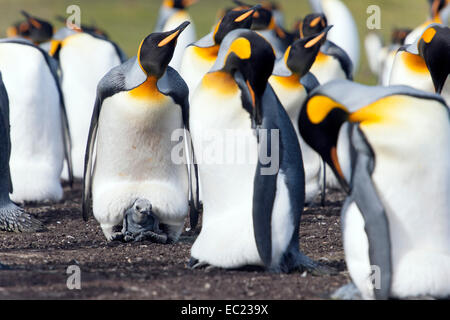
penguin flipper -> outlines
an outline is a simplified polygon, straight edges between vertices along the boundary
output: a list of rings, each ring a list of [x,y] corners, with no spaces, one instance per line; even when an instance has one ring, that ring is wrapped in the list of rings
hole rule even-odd
[[[9,109],[9,101],[5,86],[4,85],[1,72],[0,73],[0,114],[0,118],[2,118],[4,122],[4,126],[6,130],[6,134],[7,150],[8,154],[7,155],[8,163],[10,158],[11,150],[10,132]],[[8,189],[9,193],[13,193],[13,188],[11,174],[9,169],[8,172]]]
[[[189,117],[189,90],[187,85],[175,69],[169,66],[163,76],[158,80],[157,85],[159,91],[165,95],[169,96],[181,107],[183,123],[188,136],[187,164],[190,168],[188,177],[189,181],[189,187],[190,223],[191,228],[195,228],[198,222],[198,218],[201,207],[199,196],[198,167],[197,166],[193,144],[190,138]]]
[[[345,73],[348,80],[353,80],[353,65],[352,61],[347,53],[341,48],[332,42],[328,40],[326,40],[324,46],[323,44],[320,50],[321,50],[323,54],[329,55],[337,59],[339,62]]]
[[[379,198],[377,191],[373,183],[371,175],[374,169],[374,155],[363,134],[359,127],[354,124],[352,132],[352,145],[357,151],[352,177],[352,190],[350,196],[359,208],[365,222],[365,231],[367,235],[369,246],[369,257],[371,266],[375,266],[380,272],[380,288],[374,288],[374,294],[377,299],[388,299],[390,294],[392,275],[391,245],[388,219],[382,203]]]
[[[85,156],[84,171],[83,180],[82,203],[82,216],[85,221],[88,221],[91,211],[90,205],[91,201],[92,181],[92,172],[94,160],[94,148],[97,134],[98,126],[98,121],[100,114],[101,105],[103,101],[97,92],[97,96],[92,116],[89,130]]]

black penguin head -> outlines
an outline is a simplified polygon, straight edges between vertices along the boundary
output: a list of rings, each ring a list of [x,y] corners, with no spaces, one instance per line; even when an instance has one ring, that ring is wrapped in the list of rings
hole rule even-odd
[[[322,44],[324,38],[325,39],[328,32],[333,26],[328,26],[321,31],[317,34],[306,37],[295,41],[286,51],[284,58],[285,63],[291,71],[301,76],[305,75],[309,70],[314,62]]]
[[[256,10],[261,6],[257,5],[257,6],[249,8],[241,8],[239,7],[232,10],[227,11],[223,17],[216,26],[214,33],[214,40],[216,44],[221,44],[226,35],[230,32],[237,29],[249,29],[252,25],[252,20]]]
[[[148,75],[156,76],[156,78],[160,78],[164,73],[173,56],[177,41],[177,39],[183,30],[189,25],[188,21],[182,23],[179,27],[171,31],[159,33],[153,33],[148,36],[141,42],[137,56],[138,61],[141,67],[146,73]]]
[[[194,4],[198,2],[198,0],[164,0],[163,5],[164,6],[168,8],[183,9],[187,8]]]
[[[31,39],[34,43],[39,44],[48,41],[52,38],[53,34],[53,27],[50,23],[46,21],[32,16],[26,12],[22,10],[21,13],[26,19],[26,21],[20,24],[18,30],[18,35]]]
[[[325,95],[318,94],[310,97],[305,101],[301,109],[298,124],[301,135],[307,144],[313,148],[332,169],[346,191],[349,191],[348,186],[339,163],[337,155],[337,143],[340,130],[342,126],[349,118],[349,112],[345,107]]]
[[[263,37],[252,31],[248,30],[235,30],[226,37],[221,45],[218,57],[215,64],[210,72],[223,71],[232,75],[243,93],[243,106],[252,116],[254,123],[260,124],[262,120],[261,116],[260,103],[273,69],[275,60],[275,54],[273,48]]]
[[[441,93],[450,71],[450,29],[441,25],[431,24],[424,32],[417,42],[412,45],[412,53],[418,53],[424,59],[430,73],[437,93]],[[417,51],[414,50],[416,45],[417,47]]]
[[[299,29],[300,37],[302,38],[311,36],[319,33],[323,31],[328,25],[327,20],[325,15],[321,13],[314,13],[312,14],[308,14],[299,25]]]
[[[272,11],[271,6],[263,5],[259,5],[254,15],[253,14],[253,19],[251,29],[257,31],[259,30],[274,29],[276,25],[274,17]],[[238,9],[240,10],[245,9],[249,9],[251,6],[247,4],[240,0],[233,0],[239,6],[234,10]]]

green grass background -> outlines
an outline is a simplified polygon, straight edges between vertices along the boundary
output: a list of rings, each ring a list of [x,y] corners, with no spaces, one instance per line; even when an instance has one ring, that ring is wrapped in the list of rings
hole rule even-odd
[[[23,9],[34,15],[51,21],[57,29],[63,25],[55,20],[55,15],[67,16],[66,9],[69,5],[75,4],[80,6],[82,23],[89,24],[93,23],[107,31],[111,38],[119,44],[129,56],[135,55],[140,42],[145,36],[152,32],[162,0],[20,0],[0,0],[0,36],[4,38],[7,27],[16,21],[21,19],[20,10]],[[350,9],[358,25],[361,43],[361,62],[355,80],[369,84],[377,83],[374,77],[370,72],[362,45],[365,34],[369,31],[366,26],[367,15],[366,10],[369,5],[379,5],[382,12],[381,20],[383,28],[379,31],[387,41],[393,27],[414,27],[425,21],[429,12],[427,0],[342,0]],[[197,32],[197,36],[200,37],[209,32],[215,20],[218,9],[232,5],[232,0],[201,0],[188,10],[194,19]],[[286,16],[287,24],[289,30],[296,18],[304,17],[310,10],[308,0],[277,0],[282,6]],[[251,4],[257,2],[248,0]]]

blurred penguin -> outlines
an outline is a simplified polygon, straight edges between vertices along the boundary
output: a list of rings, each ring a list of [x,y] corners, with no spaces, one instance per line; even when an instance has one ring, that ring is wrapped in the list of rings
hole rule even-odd
[[[182,76],[189,88],[189,97],[191,98],[193,93],[205,74],[211,69],[215,62],[223,39],[231,31],[240,28],[244,28],[249,29],[252,24],[252,17],[258,7],[256,6],[249,9],[238,8],[228,11],[215,26],[213,31],[191,45],[185,50],[181,66],[180,75]]]
[[[339,0],[309,0],[311,7],[315,13],[323,13],[326,17],[329,24],[334,26],[328,35],[328,39],[344,50],[350,58],[354,67],[354,72],[358,69],[360,57],[360,41],[357,26],[351,13],[344,3]]]
[[[310,71],[317,77],[319,83],[323,84],[335,79],[345,79],[352,80],[353,76],[353,65],[351,59],[344,50],[328,39],[328,34],[320,40],[321,44],[320,50]],[[300,38],[308,37],[319,33],[326,29],[328,25],[327,18],[322,14],[308,14],[299,25],[299,30]]]
[[[385,86],[389,85],[390,78],[393,62],[396,54],[399,48],[404,45],[405,37],[412,31],[409,29],[394,29],[391,38],[391,42],[388,46],[383,46],[383,42],[379,34],[371,32],[365,37],[365,45],[366,53],[370,68],[373,74],[377,75],[379,84]]]
[[[302,105],[310,92],[319,84],[314,76],[308,72],[316,58],[321,46],[321,39],[325,37],[327,32],[332,27],[327,27],[322,32],[296,41],[287,49],[284,57],[277,60],[274,68],[273,75],[269,78],[269,82],[273,88],[283,106],[287,112],[296,131],[301,146],[305,175],[305,203],[311,203],[320,191],[320,186],[321,168],[322,162],[320,156],[304,142],[300,135],[298,125],[298,121]]]
[[[176,48],[172,59],[169,65],[177,71],[180,71],[181,64],[185,48],[189,45],[197,40],[195,26],[192,19],[186,9],[200,0],[164,0],[160,9],[158,19],[153,32],[164,32],[172,30],[185,21],[189,21],[190,23],[186,30],[182,33],[178,39]]]
[[[9,195],[13,190],[9,165],[11,149],[10,134],[9,107],[9,102],[8,95],[2,80],[2,76],[0,72],[0,230],[16,232],[37,231],[43,226],[38,221],[26,213],[20,208],[11,202]]]
[[[71,26],[71,28],[65,27],[57,31],[51,43],[49,54],[58,60],[61,74],[61,87],[63,92],[71,134],[72,144],[72,155],[75,178],[83,178],[84,157],[89,128],[90,118],[93,108],[93,101],[95,101],[96,91],[97,85],[101,78],[111,69],[127,59],[122,50],[113,42],[91,33],[84,32],[80,27],[75,26]],[[63,178],[66,178],[66,171],[64,171]]]
[[[71,169],[69,134],[65,117],[64,104],[58,79],[55,62],[40,48],[25,39],[2,39],[0,43],[0,69],[3,75],[3,81],[8,92],[10,107],[11,137],[11,158],[10,165],[13,190],[11,197],[14,202],[23,202],[60,201],[63,195],[63,191],[60,180],[61,173],[65,156]],[[71,182],[71,170],[69,171],[69,179]]]
[[[409,44],[414,43],[417,39],[430,24],[436,23],[441,24],[448,25],[448,18],[450,6],[449,5],[449,0],[428,0],[430,7],[430,16],[428,20],[416,28],[407,36],[405,40],[405,44]]]
[[[399,49],[395,58],[390,81],[390,85],[399,84],[404,84],[424,91],[441,94],[449,105],[450,101],[450,83],[449,79],[450,65],[450,29],[439,24],[430,24],[423,32],[415,42]]]

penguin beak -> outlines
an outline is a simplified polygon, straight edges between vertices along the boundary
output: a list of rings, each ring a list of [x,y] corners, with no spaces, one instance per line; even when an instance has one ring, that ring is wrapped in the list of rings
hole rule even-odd
[[[163,40],[158,43],[158,47],[162,47],[167,45],[178,38],[178,37],[190,23],[189,21],[185,21],[178,27],[170,32],[169,31],[169,35],[164,38]]]
[[[235,19],[234,22],[241,22],[249,18],[250,17],[255,17],[257,13],[257,9],[258,10],[262,7],[260,6],[262,5],[258,4],[249,9],[244,13]]]

